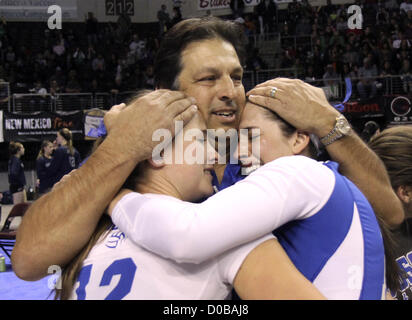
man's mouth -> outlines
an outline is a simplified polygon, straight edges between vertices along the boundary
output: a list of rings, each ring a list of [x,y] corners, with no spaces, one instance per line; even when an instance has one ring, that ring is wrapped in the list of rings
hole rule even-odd
[[[220,122],[224,122],[224,123],[228,122],[232,122],[235,121],[236,117],[236,112],[234,111],[217,111],[211,113],[218,118]]]

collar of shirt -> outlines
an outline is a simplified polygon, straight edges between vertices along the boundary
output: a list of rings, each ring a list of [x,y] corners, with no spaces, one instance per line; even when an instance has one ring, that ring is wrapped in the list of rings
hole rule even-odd
[[[231,163],[227,164],[225,169],[222,181],[220,184],[214,171],[212,171],[213,180],[212,181],[213,186],[219,191],[223,190],[224,189],[245,178],[246,176],[241,175],[241,166],[238,164],[229,164]]]

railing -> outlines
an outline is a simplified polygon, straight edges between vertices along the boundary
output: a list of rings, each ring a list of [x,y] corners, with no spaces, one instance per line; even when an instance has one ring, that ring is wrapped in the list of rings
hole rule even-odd
[[[29,113],[45,111],[54,112],[67,112],[97,108],[107,110],[112,106],[118,104],[128,101],[137,92],[129,91],[115,94],[109,93],[84,93],[62,94],[51,95],[47,94],[43,95],[39,94],[12,94],[12,102],[8,110],[12,112],[23,113]]]
[[[8,111],[26,113],[31,113],[41,111],[53,111],[53,99],[52,95],[48,94],[13,94],[12,99],[12,109]]]
[[[49,94],[44,95],[34,94],[12,94],[12,102],[8,110],[13,112],[26,113],[30,113],[42,111],[61,112],[66,112],[96,108],[106,110],[110,109],[111,106],[125,102],[131,99],[135,93],[134,91],[115,93],[99,93],[59,94],[54,96]],[[361,78],[355,77],[351,78],[352,86],[352,99],[362,97],[359,90],[361,80],[368,81],[375,87],[377,95],[387,95],[406,94],[412,92],[412,77],[397,75],[391,76],[367,78]],[[243,83],[246,91],[248,91],[258,84],[277,77],[293,78],[297,78],[297,71],[293,68],[286,69],[274,69],[244,72]],[[323,88],[328,99],[335,100],[341,100],[345,97],[346,91],[346,85],[344,80],[337,78],[335,79],[323,79],[305,80],[306,82],[315,86]]]

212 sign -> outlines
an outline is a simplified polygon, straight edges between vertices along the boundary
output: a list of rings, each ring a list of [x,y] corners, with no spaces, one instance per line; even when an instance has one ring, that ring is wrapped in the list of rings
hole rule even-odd
[[[106,15],[109,16],[118,16],[124,14],[129,16],[133,16],[134,14],[134,0],[106,0],[106,6],[105,4],[106,10]]]

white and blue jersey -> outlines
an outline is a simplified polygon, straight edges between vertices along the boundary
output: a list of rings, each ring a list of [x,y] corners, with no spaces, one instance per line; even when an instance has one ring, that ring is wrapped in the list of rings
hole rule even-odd
[[[385,299],[385,262],[383,242],[379,226],[371,206],[357,187],[337,172],[338,165],[333,162],[323,163],[301,156],[292,156],[277,159],[263,166],[241,181],[219,192],[200,204],[196,204],[179,201],[155,201],[137,193],[126,194],[116,206],[112,215],[113,220],[135,243],[164,257],[180,262],[190,262],[199,263],[216,256],[232,248],[273,231],[290,258],[301,273],[314,284],[327,299]]]
[[[80,272],[69,299],[86,300],[202,300],[225,299],[230,293],[236,275],[244,260],[251,251],[262,242],[275,238],[270,234],[249,243],[230,250],[219,256],[200,264],[178,263],[161,257],[135,244],[123,233],[117,227],[113,227],[107,234],[102,236],[84,261]],[[178,200],[168,196],[151,194],[146,196],[157,201],[167,200],[173,202]]]

